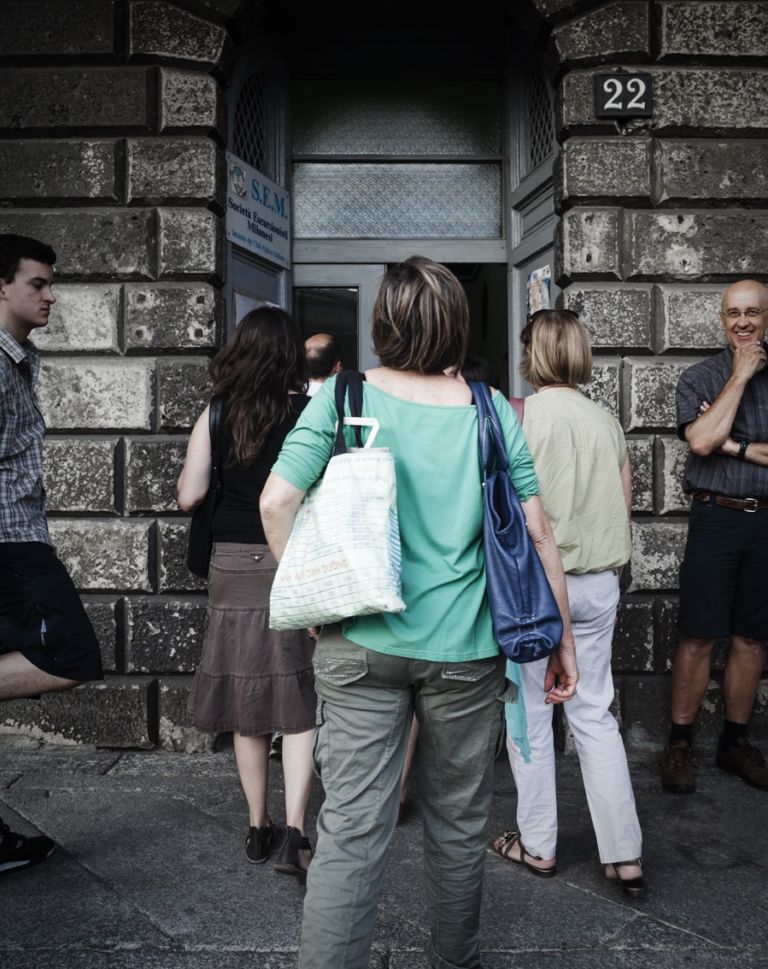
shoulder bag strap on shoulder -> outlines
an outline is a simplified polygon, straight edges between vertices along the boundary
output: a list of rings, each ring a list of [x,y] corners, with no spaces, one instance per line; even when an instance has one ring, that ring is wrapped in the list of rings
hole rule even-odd
[[[221,429],[223,405],[223,396],[219,395],[212,398],[209,407],[209,429],[212,458],[210,482],[209,488],[218,490],[221,486]]]
[[[344,454],[347,450],[343,435],[344,421],[344,405],[345,397],[348,391],[350,407],[350,417],[362,417],[363,384],[365,377],[363,373],[349,370],[340,372],[336,377],[335,390],[335,399],[338,425],[333,455]],[[357,425],[354,429],[357,447],[363,448],[361,429]]]
[[[480,381],[473,381],[469,383],[478,414],[478,427],[481,455],[484,471],[487,474],[494,470],[506,470],[508,466],[505,441],[503,431],[487,384]]]

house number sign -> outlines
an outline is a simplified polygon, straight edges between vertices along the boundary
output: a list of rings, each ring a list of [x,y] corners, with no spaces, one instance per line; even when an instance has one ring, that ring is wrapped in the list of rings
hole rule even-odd
[[[595,77],[596,114],[597,118],[618,118],[653,117],[653,98],[652,75],[648,74],[618,73],[616,74],[600,74]]]

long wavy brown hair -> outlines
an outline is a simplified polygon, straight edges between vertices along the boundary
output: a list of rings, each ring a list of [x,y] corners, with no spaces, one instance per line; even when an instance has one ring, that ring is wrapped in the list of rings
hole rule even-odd
[[[264,306],[249,312],[240,322],[232,336],[211,361],[209,372],[214,396],[225,395],[227,399],[227,420],[233,442],[232,457],[234,462],[245,465],[252,463],[260,453],[271,430],[290,413],[289,396],[290,391],[303,393],[307,384],[307,367],[304,346],[298,327],[290,315],[278,307]]]

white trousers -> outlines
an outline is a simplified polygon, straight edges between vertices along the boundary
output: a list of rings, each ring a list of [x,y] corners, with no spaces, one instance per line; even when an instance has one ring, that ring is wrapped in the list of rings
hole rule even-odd
[[[612,571],[566,576],[570,612],[576,648],[579,677],[576,694],[563,705],[575,742],[601,863],[632,860],[641,856],[642,841],[625,751],[617,722],[609,709],[615,697],[611,669],[611,646],[619,594],[618,575]],[[522,842],[529,853],[548,860],[556,856],[557,818],[554,743],[552,724],[553,706],[545,704],[544,683],[547,660],[520,666],[532,760],[526,764],[514,741],[507,739],[508,754],[518,793],[517,820]]]

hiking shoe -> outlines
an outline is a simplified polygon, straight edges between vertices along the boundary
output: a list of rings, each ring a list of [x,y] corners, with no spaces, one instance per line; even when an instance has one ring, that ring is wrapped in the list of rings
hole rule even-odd
[[[750,785],[761,790],[768,790],[768,767],[762,753],[745,738],[741,738],[736,745],[717,752],[716,763],[719,768],[738,775]]]
[[[0,874],[27,867],[41,862],[48,858],[55,849],[55,843],[49,838],[42,836],[28,837],[12,832],[7,825],[0,821]]]
[[[662,774],[662,785],[665,790],[677,793],[692,793],[695,789],[695,774],[694,769],[697,763],[690,745],[684,740],[679,740],[669,744],[665,751]]]

